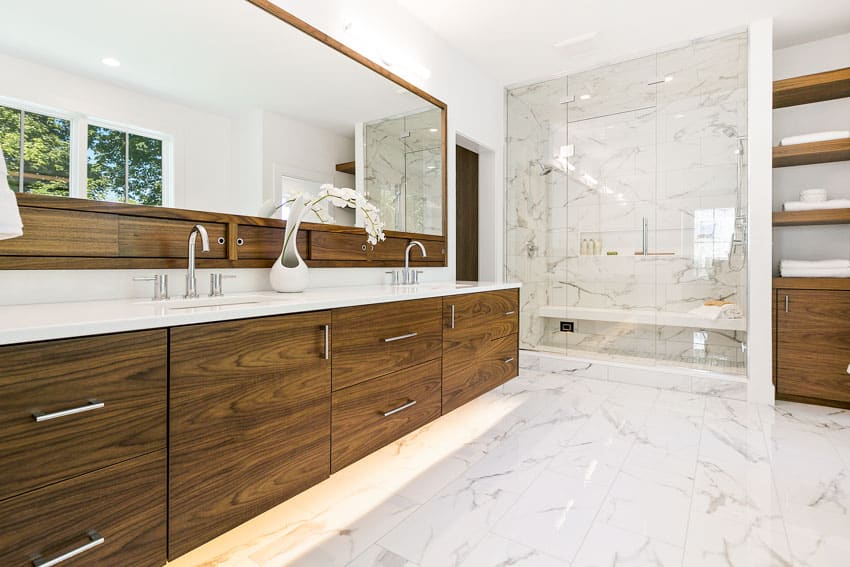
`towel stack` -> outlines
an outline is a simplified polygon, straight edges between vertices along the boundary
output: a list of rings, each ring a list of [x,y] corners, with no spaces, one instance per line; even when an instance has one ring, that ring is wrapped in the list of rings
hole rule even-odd
[[[850,208],[850,199],[828,199],[827,193],[826,189],[818,188],[813,189],[807,189],[800,192],[800,201],[793,201],[784,203],[784,211],[791,211],[816,210],[827,209],[833,209]]]
[[[847,138],[850,137],[850,131],[846,130],[841,130],[839,131],[829,131],[806,134],[787,137],[781,139],[779,145],[781,146],[785,146],[824,141]]]
[[[808,261],[781,260],[780,265],[780,273],[782,277],[850,277],[850,260],[834,259],[836,260]]]

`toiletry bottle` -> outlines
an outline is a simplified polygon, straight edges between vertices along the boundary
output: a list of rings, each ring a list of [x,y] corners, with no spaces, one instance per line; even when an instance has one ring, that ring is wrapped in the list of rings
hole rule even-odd
[[[594,255],[601,255],[602,251],[602,243],[601,239],[595,239],[593,242],[593,251]]]
[[[589,240],[587,239],[583,239],[581,243],[581,249],[580,251],[581,255],[586,255],[590,252],[588,252],[589,244]]]

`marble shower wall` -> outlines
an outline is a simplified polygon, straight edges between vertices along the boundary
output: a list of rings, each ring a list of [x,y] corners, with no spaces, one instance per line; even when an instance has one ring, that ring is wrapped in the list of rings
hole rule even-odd
[[[507,94],[507,177],[506,276],[523,282],[522,348],[579,353],[601,353],[743,371],[745,333],[647,325],[577,320],[577,333],[560,333],[557,320],[539,316],[542,306],[597,308],[623,311],[688,312],[712,298],[733,301],[746,313],[746,261],[738,271],[729,268],[728,255],[738,200],[736,154],[737,135],[746,136],[747,68],[747,34],[743,33],[694,41],[679,49],[510,90]],[[602,241],[602,256],[581,255],[581,242],[587,239]],[[645,217],[649,226],[648,250],[666,255],[635,256],[642,248],[642,224]],[[741,187],[741,207],[746,208],[746,187]],[[537,161],[553,170],[546,176]]]
[[[442,234],[442,193],[441,112],[438,108],[364,124],[364,194],[378,206],[386,229],[431,234]]]

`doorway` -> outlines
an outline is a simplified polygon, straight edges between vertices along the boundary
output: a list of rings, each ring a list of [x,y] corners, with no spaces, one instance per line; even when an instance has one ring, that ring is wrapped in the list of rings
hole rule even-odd
[[[475,152],[458,145],[456,149],[456,280],[478,281],[479,226],[478,222],[479,155]]]

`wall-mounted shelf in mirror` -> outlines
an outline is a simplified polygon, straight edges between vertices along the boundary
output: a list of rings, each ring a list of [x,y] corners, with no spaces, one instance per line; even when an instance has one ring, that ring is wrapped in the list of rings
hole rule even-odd
[[[184,217],[178,221],[211,214],[226,226],[269,226],[279,231],[284,224],[280,218],[263,220],[260,214],[289,197],[287,180],[297,179],[312,187],[327,183],[356,189],[378,207],[391,237],[440,241],[446,249],[446,104],[266,0],[214,0],[200,4],[158,0],[130,5],[87,0],[71,3],[0,0],[17,18],[0,21],[0,71],[5,79],[0,87],[0,142],[10,173],[9,184],[21,194],[20,202],[30,225],[44,226],[40,217],[62,220],[63,230],[75,230],[79,215],[127,215],[142,219]],[[21,250],[33,251],[32,266],[51,267],[25,226],[24,237],[0,244],[2,267],[24,266]],[[338,225],[308,226],[325,250],[348,245],[334,234],[364,235],[355,215],[336,215]],[[62,268],[156,266],[152,258],[116,263],[71,260],[99,255],[82,241],[60,255]],[[382,242],[381,265],[399,265],[403,258],[391,259],[393,246]],[[366,259],[323,264],[352,266],[378,257],[367,255]],[[252,258],[252,267],[267,263],[265,258]],[[203,261],[236,262],[231,256]],[[267,234],[265,247],[271,249],[274,238]],[[99,33],[79,34],[80,29],[94,29]]]

